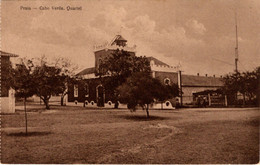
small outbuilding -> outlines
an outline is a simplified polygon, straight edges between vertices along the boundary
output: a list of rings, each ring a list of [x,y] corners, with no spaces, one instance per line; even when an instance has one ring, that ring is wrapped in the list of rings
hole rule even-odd
[[[11,88],[9,87],[7,77],[10,68],[9,67],[10,63],[11,65],[10,57],[18,57],[18,55],[1,51],[0,50],[1,66],[1,88],[0,107],[1,113],[14,113],[15,111],[15,91]]]

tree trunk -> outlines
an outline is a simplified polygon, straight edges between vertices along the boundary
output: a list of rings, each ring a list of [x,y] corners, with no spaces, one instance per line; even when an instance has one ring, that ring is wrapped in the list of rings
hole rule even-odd
[[[114,109],[118,109],[119,104],[117,100],[116,100],[114,105]]]
[[[252,100],[252,94],[250,94],[248,95],[249,99],[250,104]]]
[[[47,110],[51,109],[50,108],[49,103],[49,99],[45,99],[43,100]]]
[[[151,117],[149,115],[149,105],[148,103],[146,108],[147,118]]]
[[[65,105],[64,104],[63,99],[64,101],[64,95],[61,95],[61,106]]]
[[[243,106],[245,106],[245,94],[243,94]]]
[[[28,131],[27,124],[27,117],[26,104],[26,97],[24,97],[24,104],[25,118],[25,122],[26,132],[25,132],[27,136]]]

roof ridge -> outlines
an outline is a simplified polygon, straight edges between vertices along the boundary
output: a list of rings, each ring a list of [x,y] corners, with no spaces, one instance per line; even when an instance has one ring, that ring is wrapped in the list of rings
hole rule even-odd
[[[86,68],[82,70],[78,73],[75,75],[84,75],[94,73],[95,69],[95,67],[89,67],[91,68]]]
[[[123,36],[119,34],[115,36],[110,43],[110,45],[114,45],[112,44],[115,43],[116,40],[128,41],[123,37],[121,37]]]
[[[13,53],[3,52],[5,51],[0,50],[0,56],[6,56],[13,57],[17,57],[19,56]]]

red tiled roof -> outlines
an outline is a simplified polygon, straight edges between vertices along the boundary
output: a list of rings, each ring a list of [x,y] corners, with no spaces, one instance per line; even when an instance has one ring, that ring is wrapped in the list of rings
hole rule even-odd
[[[192,75],[182,75],[182,85],[185,86],[210,86],[219,87],[223,86],[223,81],[222,83],[221,78],[213,77],[196,76]]]
[[[78,76],[83,75],[95,73],[95,67],[90,67],[92,68],[87,68],[83,70],[77,74]]]
[[[13,57],[18,57],[18,55],[10,53],[4,52],[5,51],[0,51],[0,56],[4,56]]]

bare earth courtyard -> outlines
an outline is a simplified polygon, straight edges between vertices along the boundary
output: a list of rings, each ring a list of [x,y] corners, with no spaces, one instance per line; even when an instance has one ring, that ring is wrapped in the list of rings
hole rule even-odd
[[[150,111],[151,118],[147,120],[144,111],[140,110],[133,113],[127,110],[87,109],[76,107],[63,107],[53,106],[54,110],[46,111],[36,111],[28,113],[28,129],[31,134],[27,137],[20,133],[25,131],[24,124],[24,114],[21,110],[17,114],[2,115],[2,140],[2,163],[148,163],[146,164],[155,163],[184,163],[188,164],[193,163],[231,163],[240,164],[244,163],[251,164],[259,163],[259,108],[237,109],[180,109],[163,111],[155,110]]]

